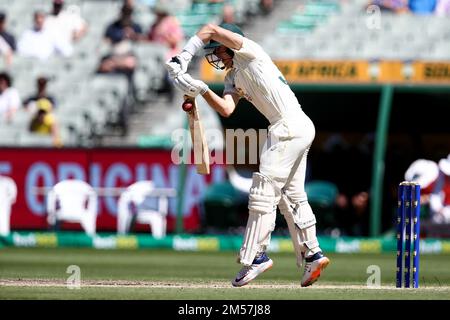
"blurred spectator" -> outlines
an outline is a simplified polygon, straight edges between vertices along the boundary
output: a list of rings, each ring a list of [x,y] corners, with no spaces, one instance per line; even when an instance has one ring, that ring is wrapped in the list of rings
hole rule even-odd
[[[36,11],[34,14],[34,23],[33,28],[24,32],[20,38],[18,44],[18,52],[22,55],[28,57],[34,57],[43,60],[47,59],[54,54],[59,54],[66,57],[72,55],[72,46],[67,42],[55,37],[54,33],[44,28],[46,17],[44,13],[40,11]]]
[[[36,93],[26,98],[23,104],[26,109],[30,112],[33,113],[35,112],[37,108],[36,103],[38,100],[43,98],[47,99],[51,102],[53,110],[56,106],[54,97],[47,94],[47,87],[48,79],[45,77],[38,77],[36,81],[36,89],[37,89]]]
[[[443,223],[450,224],[450,153],[447,158],[441,159],[438,164],[440,172],[435,185],[433,192],[430,197],[430,206],[432,217],[432,221],[436,223]]]
[[[263,15],[267,15],[271,13],[273,9],[273,0],[260,0],[259,7],[260,5],[260,9]]]
[[[411,12],[414,14],[424,15],[429,14],[433,14],[436,8],[437,0],[371,0],[368,5],[377,5],[381,10],[390,11],[396,13],[400,13]]]
[[[435,15],[441,17],[450,16],[450,0],[438,0],[436,6],[435,11]]]
[[[105,34],[105,38],[113,44],[116,44],[122,41],[127,40],[132,41],[136,41],[141,39],[142,29],[140,25],[134,22],[132,17],[133,11],[133,6],[125,5],[122,6],[120,15],[119,19],[107,27]]]
[[[184,38],[184,34],[179,22],[176,17],[172,16],[170,10],[169,5],[160,1],[153,7],[153,11],[156,16],[156,20],[151,26],[147,36],[149,41],[159,43],[167,47],[169,50],[166,58],[168,59],[173,56],[174,56],[180,52],[180,44]]]
[[[14,36],[8,32],[6,30],[6,15],[4,12],[0,12],[0,54],[4,56],[5,58],[5,64],[10,65],[12,61],[13,53],[16,49],[16,41]]]
[[[0,12],[0,37],[4,39],[8,44],[13,51],[16,51],[16,41],[14,36],[6,30],[6,15],[4,12]]]
[[[152,8],[157,18],[151,26],[147,36],[149,41],[158,43],[168,48],[166,56],[166,60],[170,59],[170,57],[174,56],[180,52],[180,45],[184,38],[184,34],[179,22],[175,17],[171,15],[170,9],[168,4],[160,1]],[[174,93],[173,86],[166,70],[163,87],[159,91],[168,95],[169,101],[172,101],[174,97]]]
[[[52,135],[54,145],[58,147],[62,146],[61,140],[59,134],[57,123],[54,115],[52,112],[52,103],[47,99],[43,98],[36,101],[36,111],[30,122],[29,129],[30,132],[39,134],[48,135]]]
[[[409,11],[408,4],[408,0],[373,0],[369,2],[369,5],[375,5],[379,7],[382,11],[389,11],[395,13],[404,13]]]
[[[229,3],[225,3],[223,7],[222,18],[222,23],[227,23],[234,24],[235,22],[235,12],[234,7],[233,5]]]
[[[1,37],[0,38],[0,55],[4,56],[5,62],[5,64],[9,66],[12,63],[13,51],[7,42]]]
[[[52,5],[52,11],[45,21],[45,28],[50,30],[56,33],[55,36],[57,37],[61,37],[61,41],[71,43],[79,40],[86,34],[87,30],[87,23],[83,19],[80,14],[80,9],[78,6],[72,5],[67,8],[63,10],[64,6],[64,0],[53,0]]]
[[[126,6],[132,7],[134,10],[135,1],[133,0],[123,0],[123,5]]]
[[[18,90],[12,87],[12,80],[8,73],[2,72],[0,75],[0,120],[8,123],[12,121],[14,114],[19,108],[21,106],[21,102]]]
[[[409,9],[415,14],[422,15],[433,14],[434,11],[436,6],[436,0],[409,0]]]
[[[119,19],[107,27],[105,34],[105,40],[112,45],[112,49],[110,53],[102,58],[98,71],[101,73],[125,73],[131,80],[131,77],[137,64],[137,59],[131,50],[130,41],[137,41],[142,39],[142,30],[140,26],[132,20],[132,15],[133,11],[132,7],[128,5],[121,6],[122,7]]]

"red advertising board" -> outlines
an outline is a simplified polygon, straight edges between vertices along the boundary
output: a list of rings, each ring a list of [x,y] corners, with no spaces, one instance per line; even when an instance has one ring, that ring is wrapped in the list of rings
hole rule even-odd
[[[181,166],[174,163],[171,159],[171,152],[167,150],[129,149],[48,149],[26,148],[1,148],[0,153],[0,175],[9,176],[15,181],[18,191],[16,203],[12,206],[11,223],[11,229],[47,229],[45,195],[35,192],[40,187],[51,187],[61,180],[68,179],[78,179],[86,181],[95,188],[120,188],[126,187],[137,181],[146,180],[152,180],[157,187],[179,189],[179,184],[182,173]],[[181,191],[184,197],[182,212],[185,232],[194,231],[198,229],[200,221],[199,201],[209,183],[222,181],[225,175],[224,167],[219,165],[212,165],[211,174],[207,176],[197,174],[195,165],[188,165],[185,176],[184,187]],[[117,196],[100,196],[97,223],[97,231],[116,231]],[[174,230],[177,211],[178,197],[169,200],[168,231]]]

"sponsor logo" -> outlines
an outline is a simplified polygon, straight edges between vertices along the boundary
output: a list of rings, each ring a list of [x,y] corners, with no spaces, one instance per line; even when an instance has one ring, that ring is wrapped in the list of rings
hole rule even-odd
[[[93,244],[94,248],[99,249],[114,249],[117,247],[116,242],[116,237],[99,237],[97,236],[93,238]]]
[[[367,253],[381,253],[382,249],[382,245],[380,241],[378,240],[361,240],[360,243],[360,252]]]
[[[201,251],[219,251],[219,247],[220,247],[218,238],[200,238],[202,239],[198,239],[197,244],[198,250]]]
[[[442,242],[442,253],[450,253],[450,242]]]
[[[278,242],[279,252],[291,252],[295,249],[293,249],[293,245],[291,240],[279,240]]]
[[[118,236],[116,242],[117,248],[128,249],[134,249],[138,248],[138,241],[136,236]]]
[[[450,64],[444,63],[425,63],[424,66],[423,75],[425,79],[442,80],[450,80]]]
[[[184,238],[176,236],[175,236],[173,240],[173,249],[182,251],[183,250],[190,250],[194,251],[197,250],[198,246],[198,244],[197,239],[193,238]]]
[[[12,239],[15,246],[22,247],[35,247],[36,245],[36,238],[34,234],[32,234],[22,235],[17,233],[13,233]]]
[[[420,253],[441,253],[442,251],[442,242],[440,241],[431,241],[421,240],[420,243]]]
[[[36,234],[36,245],[39,247],[57,247],[58,243],[56,234]]]
[[[360,241],[358,240],[346,241],[342,240],[338,240],[336,243],[336,252],[343,253],[351,253],[360,252]]]

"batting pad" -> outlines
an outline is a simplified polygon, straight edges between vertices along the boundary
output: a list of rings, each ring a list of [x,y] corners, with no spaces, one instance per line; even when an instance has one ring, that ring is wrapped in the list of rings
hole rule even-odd
[[[240,251],[240,262],[245,265],[251,265],[257,253],[265,251],[270,242],[270,236],[275,227],[276,214],[277,196],[276,188],[271,180],[267,177],[259,173],[253,173],[253,183],[250,189],[249,202],[249,214],[243,244]]]
[[[306,250],[305,245],[304,247],[303,242],[300,237],[300,233],[298,228],[295,223],[291,214],[283,214],[284,217],[287,223],[288,228],[292,241],[296,257],[296,261],[297,265],[300,269],[303,263],[304,254]]]
[[[304,201],[295,203],[291,201],[288,196],[283,195],[280,200],[279,207],[280,211],[283,215],[287,223],[289,231],[293,244],[297,259],[297,265],[301,268],[304,256],[308,256],[317,252],[320,251],[319,244],[316,235],[316,219],[308,202]]]

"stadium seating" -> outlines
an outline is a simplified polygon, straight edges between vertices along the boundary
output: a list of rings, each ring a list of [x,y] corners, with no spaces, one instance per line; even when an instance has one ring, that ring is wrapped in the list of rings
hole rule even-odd
[[[130,87],[125,76],[115,75],[102,75],[95,73],[100,60],[110,49],[102,40],[107,25],[117,18],[122,4],[121,0],[66,0],[66,6],[76,5],[89,26],[88,32],[74,47],[74,54],[68,58],[55,57],[43,62],[15,55],[12,65],[6,66],[4,59],[0,59],[0,70],[8,71],[13,77],[14,84],[23,99],[34,92],[36,77],[44,75],[49,78],[48,92],[56,98],[58,106],[56,111],[64,146],[78,146],[98,144],[109,135],[124,134],[129,115],[139,110],[139,105],[148,105],[159,99],[158,91],[163,87],[165,74],[163,63],[167,57],[167,49],[159,45],[144,43],[133,44],[132,49],[139,61],[134,76],[134,87]],[[397,15],[383,12],[379,28],[368,28],[367,0],[338,1],[332,0],[301,0],[288,18],[279,20],[274,32],[265,34],[262,45],[274,59],[371,60],[385,59],[398,60],[448,60],[450,56],[450,19],[431,16],[418,16],[410,14]],[[172,10],[181,23],[187,40],[203,24],[209,22],[221,23],[224,2],[216,2],[185,0],[170,1]],[[31,26],[33,12],[37,9],[50,11],[51,0],[28,0],[14,1],[0,0],[0,10],[7,12],[7,29],[19,39],[22,32]],[[21,144],[36,144],[27,138],[28,114],[19,112],[13,125],[3,125],[0,145]],[[170,108],[161,108],[160,112],[166,115],[157,118],[171,119],[168,123],[150,122],[148,131],[136,136],[136,145],[139,139],[149,141],[151,135],[167,137],[173,128],[182,126],[184,117],[174,114]],[[227,2],[233,5],[236,22],[245,28],[260,11],[259,0],[234,0]],[[142,1],[136,1],[134,17],[146,32],[156,17],[150,7]],[[203,108],[206,115],[205,126],[217,127],[216,115],[207,114],[209,109]]]
[[[11,66],[6,66],[4,59],[0,59],[0,69],[9,72],[13,79],[13,86],[17,88],[22,98],[26,97],[35,92],[35,81],[38,76],[49,77],[48,92],[55,97],[58,104],[55,112],[65,146],[91,145],[100,137],[111,133],[110,129],[124,124],[124,116],[132,107],[135,102],[126,77],[121,75],[101,75],[94,73],[102,56],[108,52],[108,47],[102,43],[103,34],[108,24],[116,19],[120,10],[121,1],[77,0],[68,0],[65,6],[76,5],[89,26],[87,34],[80,42],[75,44],[73,54],[70,58],[53,57],[44,62],[15,55]],[[137,71],[137,88],[138,98],[144,100],[161,85],[164,72],[161,62],[165,60],[165,47],[147,44],[139,44],[133,49],[140,61]],[[49,12],[51,1],[40,0],[4,1],[0,3],[0,9],[5,11],[8,16],[7,27],[18,39],[23,31],[31,26],[33,12],[38,9]],[[2,124],[2,131],[6,133],[0,136],[0,145],[39,145],[40,140],[45,146],[47,140],[42,137],[37,138],[27,132],[30,116],[25,112],[18,112],[13,124],[6,127]],[[154,15],[149,8],[141,6],[136,18],[141,23],[146,31],[154,19]]]
[[[136,111],[137,106],[158,100],[158,92],[164,85],[165,70],[163,64],[167,56],[167,49],[159,45],[144,43],[133,44],[132,49],[139,61],[134,76],[134,88],[130,87],[124,76],[116,75],[100,75],[96,73],[100,59],[109,52],[109,47],[102,40],[106,27],[119,16],[122,0],[65,0],[66,8],[73,6],[88,24],[88,33],[74,45],[73,55],[67,58],[53,57],[44,62],[15,55],[12,65],[6,66],[4,59],[0,59],[0,69],[10,73],[14,81],[13,85],[19,90],[20,96],[24,98],[34,93],[36,78],[44,75],[49,79],[48,92],[57,100],[57,107],[54,111],[57,118],[64,146],[89,146],[101,143],[103,137],[117,134],[117,128],[126,128],[129,115]],[[170,1],[171,8],[181,23],[186,39],[195,33],[201,25],[210,22],[221,23],[224,2],[213,3],[205,1],[183,0]],[[28,0],[14,1],[0,0],[0,7],[7,15],[7,29],[17,38],[32,25],[32,16],[34,11],[39,10],[50,12],[51,0]],[[45,139],[29,134],[27,129],[30,116],[27,112],[18,112],[13,125],[2,126],[4,134],[0,136],[0,145],[39,145],[40,140],[46,145]],[[233,4],[236,22],[241,25],[247,25],[252,17],[259,13],[259,0],[234,0],[228,3]],[[135,1],[134,18],[146,32],[154,21],[155,16],[148,4],[143,1]],[[182,117],[163,116],[171,121],[161,124],[156,123],[150,134],[167,133],[169,128],[183,126]],[[208,115],[207,123],[216,123],[217,119]]]
[[[365,59],[372,60],[381,59],[404,60],[420,59],[433,60],[448,60],[450,56],[448,41],[450,34],[450,19],[443,17],[427,16],[408,14],[396,14],[383,12],[379,21],[379,29],[376,23],[370,28],[370,16],[366,11],[367,0],[356,0],[343,2],[331,1],[315,1],[309,0],[303,5],[299,5],[298,10],[291,15],[290,19],[280,22],[275,33],[265,39],[263,46],[273,58],[289,59],[328,59],[332,60],[347,59]],[[279,50],[280,44],[287,50]]]
[[[191,6],[177,7],[182,10],[173,10],[178,18],[187,38],[191,36],[204,24],[209,23],[221,23],[223,8],[225,2],[210,2],[192,1]],[[259,11],[259,0],[234,0],[228,1],[234,8],[235,23],[242,25],[248,24],[249,16],[256,15]]]
[[[167,223],[166,219],[169,205],[168,198],[175,195],[174,190],[171,192],[162,192],[161,188],[158,195],[158,190],[152,181],[138,181],[129,186],[120,196],[117,205],[118,209],[117,230],[118,234],[125,234],[133,230],[135,223],[148,224],[151,228],[152,235],[156,238],[162,238],[166,236]]]
[[[48,213],[47,220],[50,226],[57,228],[60,221],[73,222],[80,223],[83,228],[88,235],[92,236],[96,234],[96,225],[98,197],[96,191],[87,183],[81,180],[63,180],[54,185],[47,196],[47,211]]]

